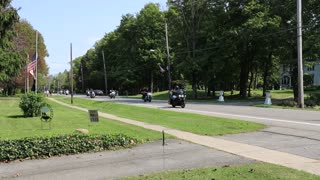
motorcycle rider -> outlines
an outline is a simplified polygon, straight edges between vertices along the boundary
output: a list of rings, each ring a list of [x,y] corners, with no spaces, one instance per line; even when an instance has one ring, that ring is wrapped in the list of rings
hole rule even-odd
[[[113,97],[114,99],[116,95],[116,91],[112,89],[109,91],[109,96],[112,100]]]
[[[93,89],[90,89],[90,98],[94,98],[95,96],[95,91],[94,93]]]
[[[172,95],[176,95],[176,96],[180,94],[181,94],[181,90],[179,86],[177,84],[174,89],[172,91]]]
[[[145,98],[148,92],[148,87],[143,87],[140,92],[142,95],[142,99],[146,99]]]
[[[172,105],[172,107],[181,106],[183,109],[185,106],[185,92],[182,88],[181,90],[177,84],[174,89],[170,92],[170,98],[168,103]]]

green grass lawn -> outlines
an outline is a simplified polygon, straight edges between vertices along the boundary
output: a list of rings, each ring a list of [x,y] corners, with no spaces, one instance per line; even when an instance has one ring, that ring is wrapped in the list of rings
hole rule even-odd
[[[40,137],[74,133],[75,129],[82,128],[88,129],[90,133],[88,134],[115,134],[122,133],[132,137],[136,138],[141,142],[143,142],[160,139],[162,138],[162,134],[158,132],[127,124],[117,121],[101,118],[99,123],[90,125],[88,113],[65,107],[51,101],[47,101],[52,107],[54,111],[54,116],[51,125],[51,129],[48,129],[49,125],[44,123],[43,129],[41,126],[41,122],[39,117],[29,118],[24,118],[21,110],[19,107],[20,98],[16,98],[8,97],[10,98],[0,97],[0,139],[18,139],[26,137]]]
[[[90,109],[96,109],[102,112],[117,115],[117,116],[131,119],[160,125],[181,130],[204,135],[219,135],[240,133],[247,132],[256,131],[265,127],[264,125],[256,123],[250,122],[216,117],[200,115],[196,114],[175,112],[158,109],[140,107],[129,105],[119,104],[111,102],[94,101],[94,100],[78,98],[74,98],[74,105],[77,106]],[[54,98],[64,102],[70,104],[70,97],[60,96],[53,96]]]
[[[158,173],[153,174],[136,176],[132,177],[122,178],[122,180],[156,180],[209,180],[213,179],[218,180],[243,180],[241,179],[250,180],[274,180],[278,179],[287,180],[300,180],[304,179],[313,180],[319,180],[320,176],[313,175],[305,172],[292,169],[281,166],[264,163],[255,163],[249,164],[236,166],[232,166],[205,168],[188,170],[176,171],[169,171]]]

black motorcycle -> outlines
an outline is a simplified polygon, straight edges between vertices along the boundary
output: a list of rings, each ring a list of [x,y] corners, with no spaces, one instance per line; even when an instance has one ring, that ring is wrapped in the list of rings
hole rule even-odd
[[[96,96],[94,91],[90,91],[90,95],[89,93],[90,98],[95,98],[95,96]]]
[[[146,92],[142,93],[142,100],[143,98],[144,102],[148,102],[146,101],[151,102],[152,98],[152,93],[150,92]]]
[[[109,95],[110,99],[115,99],[116,95],[116,91],[112,90],[111,89]]]
[[[170,92],[170,96],[169,103],[170,105],[171,103],[172,107],[181,106],[181,108],[185,108],[185,104],[186,94],[184,90],[180,89],[179,90],[175,90]]]

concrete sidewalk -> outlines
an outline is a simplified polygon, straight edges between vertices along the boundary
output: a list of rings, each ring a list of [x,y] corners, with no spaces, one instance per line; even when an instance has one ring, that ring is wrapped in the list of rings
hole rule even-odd
[[[165,127],[128,119],[119,117],[105,113],[99,112],[99,116],[106,118],[120,121],[126,123],[157,131],[165,131],[165,133],[175,136],[180,139],[184,140],[205,146],[226,152],[259,161],[280,165],[299,170],[305,171],[313,174],[320,175],[320,161],[318,160],[303,157],[282,152],[272,150],[255,146],[230,141],[216,138],[208,136],[199,135]],[[62,105],[66,106],[83,111],[87,112],[87,109],[69,105],[56,100],[51,98],[49,99]]]

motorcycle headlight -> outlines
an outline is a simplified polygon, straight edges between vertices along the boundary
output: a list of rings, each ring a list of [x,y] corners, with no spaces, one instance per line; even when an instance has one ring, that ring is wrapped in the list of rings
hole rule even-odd
[[[180,98],[184,97],[184,95],[179,95]]]

